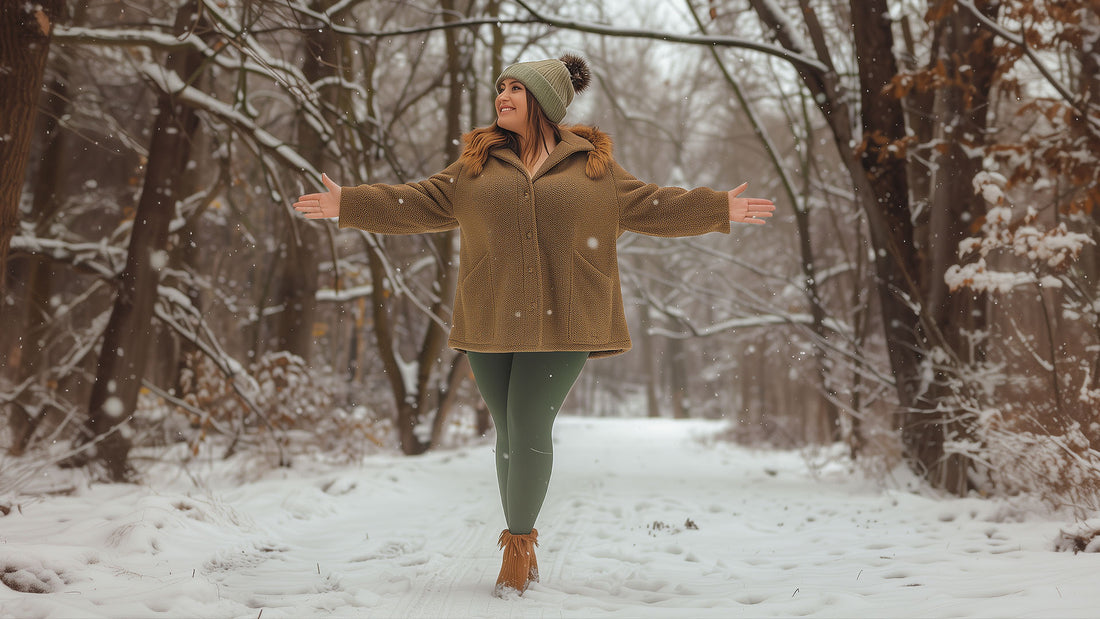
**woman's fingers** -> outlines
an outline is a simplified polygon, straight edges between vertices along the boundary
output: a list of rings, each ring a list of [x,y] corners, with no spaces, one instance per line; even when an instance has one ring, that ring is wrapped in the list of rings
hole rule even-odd
[[[321,199],[324,194],[314,193],[316,194],[308,194],[300,196],[295,204],[296,207],[299,204],[310,202],[315,203],[319,203]]]
[[[746,189],[748,183],[744,183],[729,192],[730,198],[730,215],[731,221],[761,225],[766,223],[766,219],[772,217],[775,210],[775,205],[770,199],[760,198],[741,198],[735,197]]]
[[[317,219],[329,217],[324,212],[322,204],[325,197],[331,194],[311,194],[300,196],[298,200],[292,205],[295,210],[301,213],[308,219]]]

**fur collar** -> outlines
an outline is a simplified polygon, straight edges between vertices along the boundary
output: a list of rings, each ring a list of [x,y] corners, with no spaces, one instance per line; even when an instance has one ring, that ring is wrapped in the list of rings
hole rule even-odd
[[[588,151],[588,158],[585,168],[585,175],[594,180],[598,179],[608,173],[611,167],[613,146],[611,137],[597,128],[581,125],[562,127],[562,142],[572,148],[574,152]],[[498,133],[491,128],[486,127],[473,130],[464,136],[465,147],[460,159],[469,169],[470,173],[475,176],[480,174],[493,148],[503,147],[503,140]]]

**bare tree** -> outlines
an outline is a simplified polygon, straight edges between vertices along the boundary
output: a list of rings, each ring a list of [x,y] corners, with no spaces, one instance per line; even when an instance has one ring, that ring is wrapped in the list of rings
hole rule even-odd
[[[149,149],[150,155],[142,193],[133,222],[125,269],[120,277],[118,292],[104,336],[88,410],[84,439],[94,444],[89,456],[102,463],[113,480],[124,480],[130,475],[129,454],[131,443],[124,425],[133,415],[149,357],[153,312],[161,270],[167,262],[169,224],[176,215],[176,205],[181,193],[181,183],[190,155],[191,145],[199,125],[195,109],[166,89],[158,96],[158,112]],[[202,63],[202,55],[192,47],[168,55],[165,68],[185,83],[193,80]],[[180,37],[191,35],[199,22],[198,0],[183,4],[176,15],[175,31]]]
[[[791,30],[791,21],[777,4],[760,0],[749,2],[770,33],[787,49],[800,54],[813,54],[828,70],[819,71],[805,65],[798,67],[800,78],[813,95],[833,134],[833,141],[851,176],[861,208],[867,217],[874,254],[877,295],[899,406],[896,417],[909,464],[935,485],[961,494],[969,489],[969,463],[965,457],[945,454],[945,444],[957,436],[964,411],[944,405],[943,398],[923,386],[924,369],[931,360],[931,348],[942,348],[954,355],[953,341],[945,341],[935,321],[946,299],[927,299],[922,291],[942,288],[929,282],[942,277],[943,269],[935,271],[920,244],[910,203],[911,189],[905,148],[911,142],[902,98],[889,94],[902,71],[895,53],[895,36],[886,0],[851,3],[846,12],[852,24],[851,54],[858,74],[859,106],[853,108],[846,84],[834,62],[838,52],[829,48],[824,29],[810,3],[803,0],[797,5],[808,42],[803,41],[801,32]],[[960,24],[951,50],[978,48],[989,35],[980,29],[967,30]],[[949,247],[960,219],[948,212],[936,216]],[[938,19],[962,19],[946,2]],[[995,60],[976,56],[972,59],[985,71]],[[969,114],[965,108],[956,110],[944,105],[941,109],[950,114]],[[964,170],[958,170],[960,184],[969,183]],[[973,200],[966,200],[959,208],[973,207]],[[976,114],[984,113],[985,108],[975,107]],[[948,366],[940,366],[939,371],[950,371]],[[833,12],[844,8],[833,4]]]
[[[0,293],[4,288],[7,271],[7,258],[11,239],[18,225],[20,197],[23,187],[25,170],[35,125],[34,121],[54,23],[58,20],[64,5],[63,0],[45,0],[38,4],[6,2],[0,7],[0,63],[5,69],[0,78],[0,144],[0,177]]]
[[[19,391],[13,398],[9,418],[13,439],[10,450],[13,455],[21,455],[51,408],[44,403],[50,399],[43,394],[47,390],[48,360],[43,344],[50,328],[49,300],[53,289],[50,259],[40,255],[26,255],[23,260],[11,262],[12,281],[21,283],[25,292],[24,315],[22,319],[19,353],[8,356],[13,365],[18,366],[17,382]],[[36,236],[48,237],[48,228],[60,209],[61,188],[59,187],[63,165],[62,155],[70,143],[70,136],[61,129],[59,121],[69,106],[68,80],[70,71],[67,57],[63,56],[54,63],[54,74],[45,86],[46,95],[39,124],[41,140],[44,146],[33,187],[33,196],[30,216]],[[74,21],[79,22],[84,11],[83,5],[77,9]]]

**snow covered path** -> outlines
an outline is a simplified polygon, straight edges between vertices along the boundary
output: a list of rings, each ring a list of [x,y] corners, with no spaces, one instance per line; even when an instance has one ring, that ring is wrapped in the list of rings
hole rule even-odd
[[[500,600],[488,595],[500,564],[495,542],[502,526],[489,445],[412,458],[370,457],[361,466],[336,470],[281,469],[240,487],[208,479],[200,490],[184,479],[140,486],[97,486],[69,496],[28,503],[0,520],[0,580],[28,593],[0,585],[0,617],[562,617],[767,617],[771,616],[1014,617],[1097,616],[1100,597],[1095,581],[1100,555],[1051,552],[1061,523],[1027,515],[998,502],[969,499],[933,499],[899,491],[882,491],[837,469],[812,476],[798,453],[758,451],[698,440],[722,428],[713,422],[563,418],[556,429],[556,473],[539,523],[541,580],[520,599]]]

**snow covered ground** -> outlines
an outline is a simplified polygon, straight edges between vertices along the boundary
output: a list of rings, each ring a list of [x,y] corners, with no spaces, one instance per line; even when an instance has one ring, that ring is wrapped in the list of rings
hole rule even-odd
[[[144,485],[97,485],[70,495],[30,501],[0,520],[0,580],[43,593],[18,592],[0,585],[0,616],[7,617],[620,617],[757,617],[780,616],[869,617],[1095,617],[1100,615],[1100,554],[1053,552],[1063,521],[1029,513],[1000,501],[932,497],[900,490],[884,490],[835,465],[813,473],[799,453],[758,451],[702,440],[723,427],[711,421],[563,418],[556,429],[556,472],[539,524],[541,581],[518,599],[500,600],[489,595],[501,560],[494,543],[502,527],[489,444],[414,458],[375,456],[352,468],[304,466],[273,471],[243,486],[222,477],[161,477]]]

